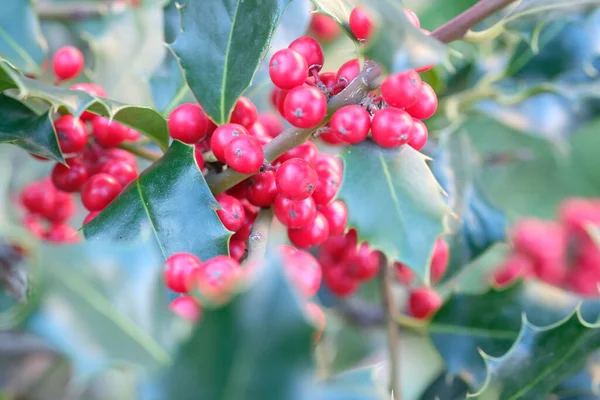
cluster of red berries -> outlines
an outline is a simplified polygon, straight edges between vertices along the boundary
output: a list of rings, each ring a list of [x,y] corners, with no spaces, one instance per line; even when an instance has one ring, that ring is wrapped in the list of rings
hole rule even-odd
[[[582,295],[596,297],[600,295],[598,287],[600,283],[600,248],[590,234],[589,228],[600,225],[600,200],[575,198],[566,200],[560,205],[557,221],[549,221],[532,218],[523,218],[511,230],[512,253],[494,273],[492,277],[493,283],[498,286],[508,285],[518,278],[536,278],[553,285],[562,287]]]

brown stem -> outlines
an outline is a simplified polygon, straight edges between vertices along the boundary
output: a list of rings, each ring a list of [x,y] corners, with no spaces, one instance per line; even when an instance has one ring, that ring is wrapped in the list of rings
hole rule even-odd
[[[431,35],[444,43],[450,43],[450,42],[462,39],[469,29],[485,19],[508,5],[517,0],[480,0],[479,2],[437,29]]]
[[[158,160],[162,157],[162,154],[145,148],[135,144],[131,143],[122,143],[118,147],[144,159],[154,162]]]
[[[62,20],[76,20],[101,17],[110,14],[119,14],[125,11],[127,6],[125,2],[82,2],[52,3],[45,1],[40,1],[35,6],[36,12],[39,17],[43,19]]]

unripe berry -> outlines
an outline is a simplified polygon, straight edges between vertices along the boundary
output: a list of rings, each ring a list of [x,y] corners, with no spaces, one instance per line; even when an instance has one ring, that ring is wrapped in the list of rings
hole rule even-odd
[[[225,162],[234,170],[243,174],[252,174],[259,171],[264,161],[264,153],[262,148],[258,141],[254,137],[247,135],[242,135],[230,141],[225,148]]]
[[[212,135],[210,144],[214,155],[220,162],[225,162],[225,148],[233,139],[242,135],[248,135],[248,132],[242,125],[230,123],[229,124],[225,124],[217,128]]]
[[[215,197],[222,209],[217,210],[217,215],[227,230],[234,232],[241,228],[245,217],[245,211],[241,202],[234,197],[226,194],[220,194]]]
[[[201,315],[201,306],[195,298],[191,296],[180,296],[172,301],[169,305],[169,309],[180,317],[191,322],[199,322]]]
[[[443,301],[439,294],[433,289],[424,287],[415,289],[410,294],[408,303],[409,309],[409,313],[414,317],[420,319],[424,319],[428,318],[440,308]]]
[[[57,50],[52,59],[52,66],[54,74],[58,80],[67,80],[75,77],[82,71],[84,64],[84,57],[80,50],[71,46],[64,46]]]
[[[414,105],[420,97],[423,84],[419,74],[413,70],[392,74],[383,80],[380,88],[382,97],[391,107],[404,108]]]
[[[354,80],[358,76],[360,72],[360,64],[358,59],[355,59],[348,61],[342,65],[339,69],[337,73],[337,80],[338,82],[342,81],[348,84]]]
[[[165,284],[169,289],[177,293],[184,293],[188,292],[189,281],[194,270],[201,267],[202,265],[201,261],[194,255],[189,253],[181,252],[172,255],[168,257],[164,264],[164,271],[163,275]]]
[[[88,137],[88,131],[84,122],[79,119],[74,117],[71,115],[66,115],[54,121],[54,125],[57,135],[61,151],[68,154],[82,151],[87,143]]]
[[[193,144],[201,140],[206,136],[208,124],[208,118],[199,104],[186,104],[182,104],[177,107],[169,114],[168,121],[169,133],[172,138],[188,144]]]
[[[307,62],[303,55],[292,49],[282,49],[275,53],[271,58],[269,65],[269,75],[274,85],[282,89],[292,89],[303,84],[306,78],[308,70]]]
[[[85,207],[90,211],[101,211],[116,198],[123,188],[114,177],[104,173],[100,173],[91,177],[84,185],[81,191],[81,199]]]
[[[51,179],[56,188],[65,192],[78,192],[86,182],[89,175],[88,170],[84,162],[79,158],[69,158],[66,160],[68,167],[61,164],[56,164],[51,173]]]
[[[422,86],[421,94],[415,103],[411,106],[406,108],[406,112],[407,112],[413,117],[421,120],[426,119],[434,115],[438,105],[438,101],[436,93],[430,85],[424,82]]]
[[[363,107],[356,105],[349,105],[341,108],[334,113],[330,123],[331,132],[337,136],[341,140],[346,143],[353,144],[357,144],[365,140],[369,132],[371,121],[370,115]]]
[[[281,223],[291,229],[297,229],[308,225],[313,221],[317,213],[314,201],[311,197],[303,200],[294,201],[281,196],[277,196],[274,201],[274,210],[275,214]]]
[[[289,46],[289,48],[294,50],[301,54],[305,59],[307,63],[308,67],[307,74],[310,75],[310,70],[320,71],[323,65],[324,61],[324,57],[323,50],[319,42],[310,37],[304,36],[293,41]]]
[[[363,8],[357,5],[350,13],[349,21],[350,29],[357,39],[361,41],[367,40],[370,36],[373,28],[372,19],[367,11]]]
[[[317,212],[315,217],[311,223],[299,229],[288,229],[288,236],[292,244],[300,248],[307,249],[313,246],[321,244],[326,241],[329,235],[329,228],[327,220],[322,213]]]
[[[298,158],[294,158],[287,161],[280,165],[276,174],[276,182],[279,193],[285,197],[294,200],[302,200],[311,196],[317,187],[318,176],[314,168],[310,164],[303,160]]]
[[[320,124],[327,112],[327,100],[324,94],[317,88],[309,86],[300,86],[291,90],[285,98],[283,109],[286,120],[291,124],[296,127],[304,129],[313,128]]]
[[[391,148],[406,144],[410,139],[410,134],[413,128],[413,120],[409,114],[402,110],[394,108],[386,108],[376,113],[371,124],[371,134],[374,141],[383,148]]]
[[[242,125],[245,129],[250,129],[256,121],[258,117],[258,112],[256,107],[252,101],[246,97],[241,96],[236,103],[231,115],[230,122],[231,123]]]

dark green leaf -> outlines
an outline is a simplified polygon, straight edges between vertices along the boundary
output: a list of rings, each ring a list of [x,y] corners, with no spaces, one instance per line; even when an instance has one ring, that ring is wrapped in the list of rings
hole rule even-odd
[[[194,147],[175,141],[167,153],[124,189],[124,191],[91,222],[83,227],[87,239],[95,239],[119,241],[126,240],[135,240],[146,231],[153,235],[165,258],[177,252],[191,252],[205,261],[219,254],[228,254],[228,241],[231,233],[224,228],[215,212],[219,206],[209,189],[194,159]]]
[[[555,388],[563,379],[579,370],[587,359],[600,344],[600,326],[585,322],[578,310],[564,320],[554,325],[545,327],[538,327],[525,318],[517,340],[507,353],[498,358],[485,354],[484,356],[488,370],[488,375],[485,385],[474,397],[482,399],[542,399]]]
[[[475,4],[478,0],[454,0],[451,2],[444,2],[442,7],[440,7],[440,1],[431,1],[423,10],[419,10],[418,15],[422,27],[432,31],[447,22]]]
[[[369,241],[372,246],[383,251],[392,260],[398,260],[409,266],[426,281],[430,280],[428,266],[434,242],[444,231],[448,209],[442,197],[442,190],[427,165],[425,156],[408,146],[404,146],[394,149],[384,149],[369,141],[351,147],[342,156],[345,164],[343,182],[338,196],[347,204],[349,212],[349,226],[356,227],[360,239]],[[418,226],[419,234],[414,233]]]
[[[18,101],[3,94],[0,94],[0,106],[3,116],[0,122],[0,143],[11,143],[16,145],[31,153],[60,162],[64,162],[64,158],[61,152],[49,111],[40,116],[37,115],[24,105]]]
[[[274,259],[267,265],[261,267],[254,283],[247,291],[222,308],[204,311],[201,323],[197,325],[191,336],[181,347],[172,367],[166,371],[164,399],[192,400],[201,399],[240,399],[282,400],[309,399],[308,393],[312,388],[310,381],[312,377],[311,343],[313,331],[307,323],[299,301],[282,272],[280,263]]]
[[[208,2],[204,0],[189,0],[181,7],[182,31],[171,47],[177,56],[191,90],[208,115],[219,125],[228,121],[231,111],[240,95],[248,88],[258,68],[268,49],[270,41],[279,19],[290,0],[221,0]]]
[[[368,58],[379,62],[388,72],[397,72],[416,67],[445,62],[448,56],[448,48],[440,42],[426,35],[419,29],[415,27],[409,22],[404,13],[404,8],[401,2],[393,0],[370,0],[364,4],[372,11],[375,20],[374,24],[376,28],[368,42],[365,53]]]
[[[46,48],[46,44],[40,30],[39,22],[32,7],[33,3],[31,0],[5,1],[0,17],[0,57],[5,58],[22,71],[29,74],[35,74],[39,73],[40,68]]]
[[[600,351],[595,351],[587,360],[583,369],[563,380],[552,393],[554,394],[562,399],[567,398],[571,398],[577,396],[591,396],[593,399],[600,391],[600,382],[598,382],[598,373],[600,370]]]
[[[420,396],[420,400],[429,400],[433,399],[440,400],[448,400],[465,399],[470,387],[459,377],[455,376],[448,376],[446,372],[443,372],[432,382]]]
[[[158,112],[147,107],[126,105],[109,99],[95,97],[82,91],[70,90],[66,88],[48,85],[36,80],[27,78],[14,69],[5,60],[0,60],[0,91],[11,89],[17,89],[19,98],[37,98],[46,101],[54,108],[63,108],[73,115],[78,116],[87,109],[93,113],[113,118],[117,121],[136,129],[146,136],[153,140],[163,149],[168,148],[169,136],[167,122]]]

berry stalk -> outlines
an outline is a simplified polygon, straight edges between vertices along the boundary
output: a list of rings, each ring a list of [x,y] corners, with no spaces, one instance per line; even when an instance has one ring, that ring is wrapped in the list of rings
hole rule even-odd
[[[128,143],[122,143],[117,147],[129,152],[130,153],[135,155],[141,158],[154,162],[158,160],[162,157],[162,154],[145,148],[136,144]]]

